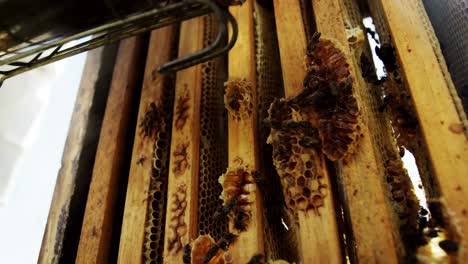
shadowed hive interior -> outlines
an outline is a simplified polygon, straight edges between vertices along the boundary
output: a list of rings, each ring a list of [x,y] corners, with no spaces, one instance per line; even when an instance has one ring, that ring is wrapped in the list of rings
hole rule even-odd
[[[283,81],[281,71],[281,64],[277,63],[280,59],[274,14],[271,6],[265,6],[256,2],[254,6],[254,18],[255,32],[254,30],[256,64],[257,104],[258,110],[257,127],[259,142],[261,170],[257,173],[264,183],[268,180],[269,184],[264,184],[258,187],[262,189],[263,198],[265,223],[265,246],[266,250],[265,255],[267,259],[285,259],[291,261],[297,260],[297,244],[295,241],[293,231],[286,229],[284,223],[291,223],[293,220],[284,208],[285,201],[282,193],[280,181],[278,174],[273,164],[272,155],[272,149],[271,145],[266,143],[270,130],[265,121],[268,116],[268,110],[275,98],[280,98],[284,96]]]
[[[154,151],[152,159],[153,166],[151,175],[148,201],[149,205],[147,211],[145,229],[144,258],[145,262],[149,263],[156,262],[162,262],[163,252],[165,217],[167,194],[167,178],[169,167],[169,160],[170,152],[169,152],[171,137],[171,130],[170,126],[172,119],[172,109],[174,81],[171,79],[167,79],[163,86],[164,98],[162,105],[158,111],[162,117],[159,121],[154,143]]]
[[[218,182],[218,178],[224,171],[227,166],[227,148],[226,113],[224,109],[223,98],[223,84],[226,79],[226,69],[222,59],[214,60],[202,64],[202,78],[201,119],[200,123],[201,131],[200,156],[199,203],[199,234],[209,234],[215,239],[219,239],[227,230],[227,224],[224,222],[218,222],[212,217],[218,209],[223,205],[219,197],[222,190]],[[204,46],[207,46],[213,41],[217,26],[213,17],[209,16],[204,18],[204,31],[203,40]]]

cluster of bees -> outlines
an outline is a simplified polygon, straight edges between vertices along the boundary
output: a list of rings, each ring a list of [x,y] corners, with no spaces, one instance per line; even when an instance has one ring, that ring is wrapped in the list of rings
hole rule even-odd
[[[226,90],[224,99],[226,108],[231,116],[237,120],[245,119],[252,114],[253,109],[252,96],[252,86],[247,80],[243,79],[233,79],[235,80],[230,80],[225,83]]]
[[[177,130],[181,130],[184,126],[189,116],[188,112],[189,108],[189,101],[190,99],[188,93],[187,87],[185,87],[183,94],[178,97],[176,101],[176,108],[174,113],[175,123],[175,127]]]
[[[246,230],[248,222],[250,218],[252,209],[251,206],[255,201],[255,197],[253,194],[253,190],[255,190],[255,183],[252,175],[254,172],[246,167],[240,165],[234,168],[228,168],[227,172],[219,178],[219,182],[223,187],[223,191],[220,198],[224,201],[223,208],[214,215],[218,219],[229,215],[233,221],[233,225],[234,229],[240,232]]]
[[[155,103],[151,102],[140,124],[140,128],[141,134],[145,137],[154,138],[159,130],[159,127],[162,121],[162,118],[158,109]]]
[[[327,193],[327,184],[323,172],[321,154],[325,154],[330,160],[341,160],[353,153],[360,135],[360,112],[353,92],[352,81],[344,53],[332,40],[322,40],[317,32],[308,46],[305,63],[307,74],[303,83],[304,89],[300,94],[292,98],[275,100],[270,107],[267,122],[272,129],[268,141],[273,147],[273,160],[281,180],[287,201],[286,205],[293,210],[313,210],[319,215],[318,209],[325,204],[323,200]],[[256,173],[240,162],[220,177],[219,181],[223,188],[221,198],[224,202],[223,207],[213,216],[218,219],[230,218],[234,231],[238,233],[246,230],[251,214],[251,207],[254,201],[253,191],[256,187]],[[183,263],[232,263],[232,256],[227,252],[229,245],[235,241],[238,234],[227,233],[218,242],[208,235],[203,235],[184,247]],[[226,83],[225,103],[230,115],[239,120],[251,114],[253,108],[251,101],[251,86],[244,80],[234,80]],[[248,264],[263,263],[264,256],[259,254],[252,257]]]
[[[183,254],[182,258],[184,264],[221,263],[233,263],[232,257],[228,250],[230,245],[235,242],[240,232],[246,231],[251,215],[251,207],[255,200],[255,197],[253,192],[256,188],[254,179],[256,172],[242,165],[242,159],[237,159],[237,165],[227,169],[226,173],[220,176],[219,182],[223,187],[223,191],[220,197],[224,202],[223,205],[213,216],[216,221],[220,221],[228,219],[232,221],[235,234],[230,232],[226,233],[217,242],[209,235],[202,235],[190,243],[186,244],[183,248]],[[252,113],[253,109],[252,98],[252,85],[244,79],[237,79],[226,82],[225,105],[231,117],[237,121],[248,118]],[[257,254],[247,263],[252,264],[263,263],[263,255]],[[183,103],[183,99],[179,102]]]
[[[251,216],[251,206],[255,200],[252,190],[255,190],[255,182],[253,177],[254,171],[249,170],[247,166],[242,166],[242,160],[235,168],[228,168],[227,172],[220,177],[219,182],[223,187],[223,191],[220,198],[224,201],[223,207],[216,212],[213,217],[218,221],[224,220],[228,218],[232,220],[234,229],[237,234],[228,232],[220,239],[216,241],[209,235],[201,235],[194,241],[184,246],[183,261],[184,264],[213,264],[234,263],[231,254],[227,251],[232,243],[234,243],[239,233],[246,230]],[[263,255],[254,255],[248,263],[253,264],[262,263]]]
[[[327,194],[327,184],[322,165],[321,154],[325,154],[331,160],[344,160],[354,152],[360,135],[360,111],[356,99],[353,94],[353,81],[348,68],[349,66],[340,45],[329,39],[320,39],[320,34],[315,32],[307,48],[305,63],[307,73],[304,79],[302,92],[293,98],[275,100],[270,107],[267,122],[271,128],[271,132],[267,142],[273,145],[273,158],[275,166],[280,176],[288,207],[294,211],[299,210],[307,211],[311,209],[320,215],[318,209],[324,205],[324,199]]]

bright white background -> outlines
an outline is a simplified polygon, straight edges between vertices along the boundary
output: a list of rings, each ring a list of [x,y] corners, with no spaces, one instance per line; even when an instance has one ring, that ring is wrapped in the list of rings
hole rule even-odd
[[[6,81],[0,89],[0,263],[16,264],[28,263],[36,263],[38,256],[58,171],[60,167],[63,149],[76,96],[85,60],[86,54],[81,54],[58,62],[20,75]]]

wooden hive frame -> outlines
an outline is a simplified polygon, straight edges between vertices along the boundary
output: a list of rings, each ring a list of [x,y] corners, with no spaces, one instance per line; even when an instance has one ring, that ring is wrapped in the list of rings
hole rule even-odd
[[[260,90],[256,30],[257,3],[248,0],[243,6],[229,8],[239,25],[239,39],[225,61],[219,60],[217,66],[198,65],[177,73],[174,78],[160,76],[154,69],[172,57],[176,49],[181,56],[202,49],[209,40],[206,16],[181,23],[181,27],[168,27],[154,31],[150,39],[136,126],[131,128],[137,132],[129,139],[123,136],[132,114],[132,97],[138,94],[125,84],[138,82],[138,73],[128,68],[139,64],[146,39],[130,39],[122,42],[115,67],[86,207],[76,261],[80,263],[102,263],[114,258],[115,235],[114,217],[120,217],[116,209],[119,182],[126,176],[120,169],[128,165],[129,169],[118,256],[118,263],[182,263],[184,247],[202,234],[210,234],[218,240],[220,230],[238,233],[238,238],[227,249],[237,263],[246,263],[256,254],[267,256],[269,261],[280,256],[271,252],[272,248],[268,241],[282,239],[263,231],[271,225],[265,216],[266,206],[259,181],[253,192],[255,197],[246,231],[238,232],[231,223],[209,220],[210,225],[202,227],[206,213],[222,206],[220,187],[209,185],[218,180],[206,171],[207,163],[202,158],[203,153],[212,151],[217,141],[210,142],[207,132],[225,134],[228,148],[220,147],[215,150],[228,156],[224,171],[242,165],[254,172],[264,170],[264,142],[259,141],[262,122]],[[371,54],[361,21],[363,17],[370,14],[377,17],[385,42],[393,46],[402,80],[401,88],[409,93],[411,104],[417,119],[420,146],[415,154],[429,201],[439,205],[443,218],[431,226],[443,229],[452,246],[448,253],[449,257],[462,263],[467,259],[468,234],[467,205],[464,201],[468,187],[465,175],[468,171],[467,121],[456,94],[434,34],[420,0],[401,1],[371,0],[313,0],[293,1],[273,0],[273,6],[280,61],[275,67],[282,72],[285,98],[293,98],[303,91],[303,81],[307,73],[303,63],[307,45],[314,31],[322,32],[322,39],[332,39],[344,54],[353,83],[353,94],[360,108],[361,135],[356,151],[348,158],[331,163],[323,153],[314,159],[326,181],[327,195],[318,215],[314,210],[293,212],[288,240],[297,242],[298,252],[290,252],[299,263],[341,263],[348,260],[352,263],[399,263],[412,256],[417,258],[433,256],[419,250],[406,229],[408,225],[416,231],[418,238],[429,239],[423,235],[428,231],[419,218],[419,206],[407,173],[403,167],[392,126],[393,113],[384,107],[381,83],[370,81],[360,57]],[[226,67],[230,82],[241,78],[250,85],[252,112],[239,118],[218,109],[213,112],[222,119],[225,114],[227,127],[207,125],[205,114],[216,107],[207,101],[206,85],[215,85],[229,79],[221,73]],[[41,251],[41,262],[57,262],[61,257],[45,248]],[[59,205],[54,205],[48,223],[59,222]],[[203,203],[202,191],[211,190],[209,210]],[[44,246],[61,243],[53,240],[49,225]],[[404,195],[403,203],[393,188],[396,178]],[[391,164],[401,169],[393,180]],[[58,198],[54,196],[54,202],[63,206],[64,194]],[[133,151],[130,155],[123,150],[133,141]],[[262,180],[273,180],[267,172]],[[217,81],[203,79],[208,74]],[[209,182],[199,183],[209,174]],[[216,68],[216,72],[206,73]]]
[[[468,151],[467,128],[467,121],[446,66],[441,53],[440,48],[421,1],[413,0],[404,4],[400,1],[377,1],[374,12],[383,12],[404,75],[404,79],[410,93],[422,132],[432,166],[437,187],[440,188],[440,197],[431,197],[439,200],[442,204],[447,226],[450,230],[452,238],[460,245],[457,255],[457,259],[460,263],[466,261],[468,252],[466,248],[468,244],[468,221],[466,220],[467,206],[465,202],[467,182],[465,175],[468,169],[467,155]]]
[[[128,263],[136,259],[146,259],[150,257],[162,259],[162,253],[157,253],[163,246],[163,224],[165,213],[164,208],[153,206],[152,201],[159,195],[163,201],[167,199],[167,173],[169,151],[159,151],[163,145],[167,145],[170,138],[170,125],[168,119],[173,117],[170,112],[166,114],[166,119],[162,115],[167,109],[166,105],[172,105],[173,95],[167,93],[174,88],[170,77],[160,75],[155,72],[156,67],[170,58],[175,46],[176,27],[168,27],[153,31],[151,36],[148,49],[148,53],[139,110],[138,131],[135,135],[134,145],[123,219],[118,259],[119,263]],[[145,133],[145,121],[153,111],[156,111],[155,120],[156,126],[151,127],[150,133]],[[154,239],[149,235],[152,228],[156,228],[160,236]],[[147,224],[150,217],[159,228]],[[159,39],[165,39],[164,45],[160,45]]]
[[[257,104],[255,53],[254,36],[254,2],[248,2],[240,7],[231,7],[230,11],[239,23],[239,39],[246,45],[237,45],[230,51],[228,61],[228,70],[230,81],[236,81],[245,80],[251,87],[250,95],[244,94],[252,99],[250,103],[256,108]],[[233,115],[229,115],[228,122],[228,133],[229,137],[228,150],[229,167],[241,166],[255,172],[259,170],[259,148],[256,135],[257,129],[256,125],[258,116],[255,110],[246,116],[239,119]],[[263,222],[262,198],[258,188],[251,194],[255,200],[251,210],[251,216],[246,231],[240,233],[236,243],[233,246],[231,251],[235,259],[242,263],[247,263],[252,256],[256,254],[264,254]],[[236,231],[231,223],[230,227],[231,231]],[[229,95],[225,96],[229,101]]]
[[[169,263],[178,263],[182,258],[182,247],[196,237],[198,232],[198,186],[200,130],[201,73],[201,64],[197,66],[178,72],[176,79],[174,111],[175,115],[173,119],[170,164],[169,170],[168,197],[166,216],[164,250],[164,262]],[[179,54],[183,55],[199,50],[203,47],[203,18],[197,18],[181,24],[181,31],[191,32],[193,36],[182,35],[179,44]],[[178,233],[180,229],[185,232]],[[181,214],[180,218],[176,214]]]
[[[113,224],[117,209],[117,195],[119,183],[123,177],[124,164],[123,160],[127,145],[127,137],[130,133],[126,128],[130,125],[131,107],[135,89],[139,89],[139,74],[137,70],[142,61],[141,53],[144,46],[144,41],[142,37],[134,37],[123,41],[120,45],[106,107],[93,171],[81,232],[76,259],[76,263],[101,263],[107,261],[110,257],[110,250],[113,231],[116,227]]]
[[[304,53],[307,43],[299,1],[292,3],[288,3],[279,0],[274,2],[279,44],[285,91],[286,98],[299,94],[302,89],[302,83],[306,74],[303,62],[304,58]],[[336,222],[336,215],[330,181],[327,179],[328,185],[327,190],[329,194],[321,211],[321,216],[319,217],[312,212],[298,212],[300,244],[301,250],[301,258],[304,263],[320,263],[326,261],[333,263],[338,263],[342,261],[342,257],[338,232],[338,226]],[[325,160],[323,156],[314,162],[321,163],[323,168],[325,168]],[[328,172],[324,170],[325,177],[329,179]],[[297,29],[293,31],[289,30],[292,27]],[[335,253],[329,254],[330,251]]]

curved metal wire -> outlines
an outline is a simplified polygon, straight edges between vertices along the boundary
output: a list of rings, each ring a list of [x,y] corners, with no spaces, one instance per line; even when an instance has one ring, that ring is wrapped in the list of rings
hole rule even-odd
[[[71,56],[139,34],[143,32],[155,29],[214,12],[216,19],[220,24],[218,35],[215,41],[209,47],[190,55],[175,60],[165,64],[160,67],[161,73],[168,73],[183,69],[205,61],[225,53],[232,47],[237,38],[237,24],[235,20],[226,9],[223,9],[211,1],[207,0],[184,0],[163,7],[157,8],[141,13],[130,16],[124,19],[113,22],[68,37],[60,38],[47,42],[37,47],[33,45],[1,55],[0,56],[0,87],[4,80],[19,74],[62,59]],[[233,34],[229,43],[223,47],[227,34],[228,21],[233,29]],[[94,36],[91,40],[83,40],[83,38]],[[76,41],[82,41],[79,43],[73,43]]]
[[[217,7],[219,13],[223,13],[217,15],[218,20],[218,24],[220,25],[218,34],[213,44],[206,48],[194,54],[189,55],[181,58],[176,59],[165,64],[160,66],[158,69],[159,73],[165,74],[181,70],[206,61],[221,55],[225,53],[231,49],[234,45],[237,40],[238,34],[238,28],[237,23],[233,16],[227,11],[221,9]],[[220,47],[219,43],[224,39],[228,31],[228,26],[227,22],[231,23],[232,30],[232,34],[231,38],[226,46]],[[215,4],[208,0],[196,0],[199,2],[208,4],[216,6]]]

